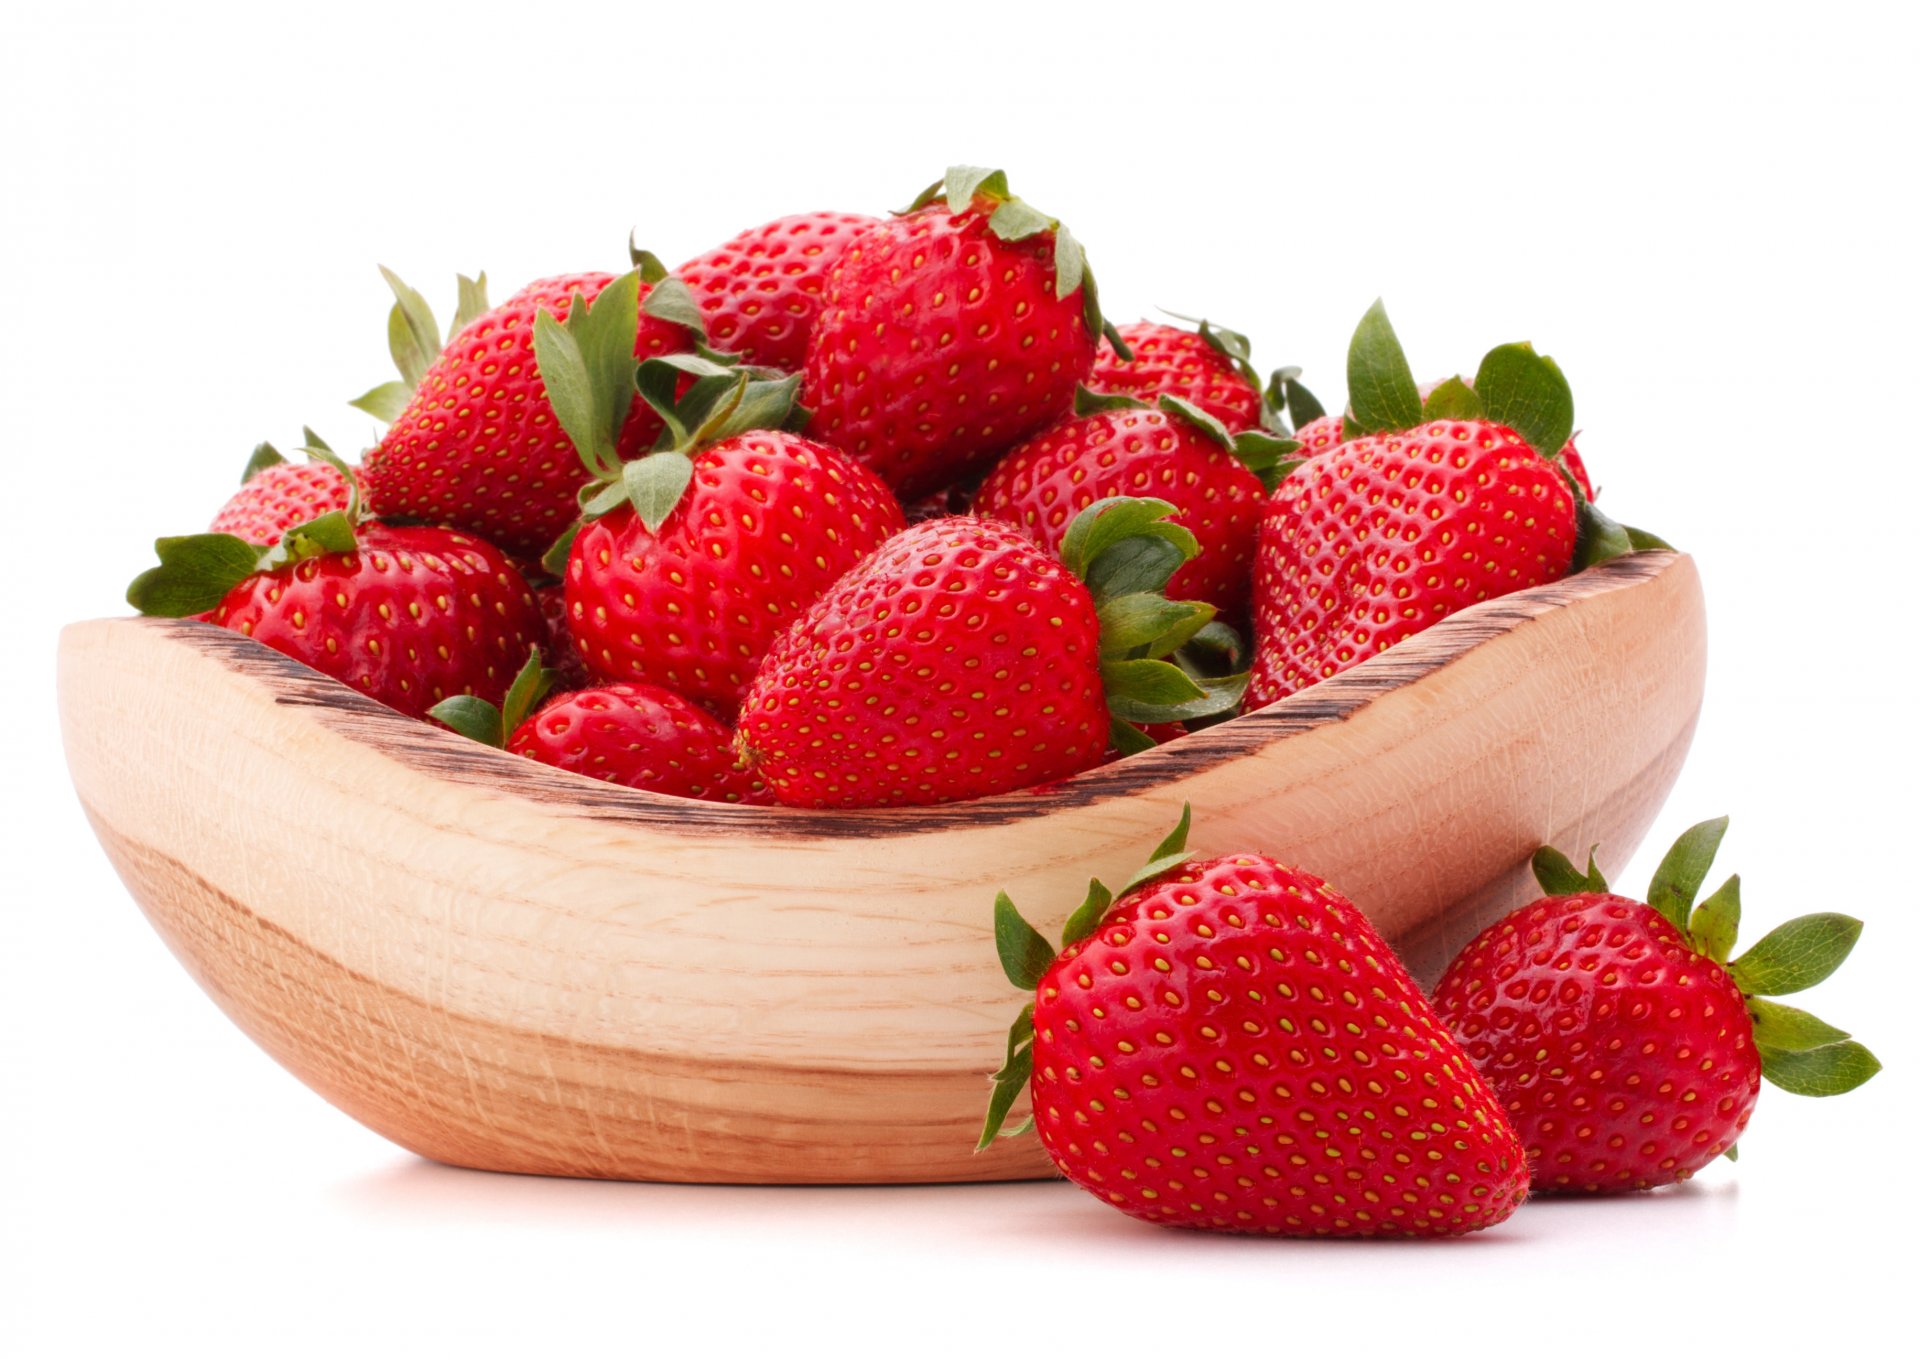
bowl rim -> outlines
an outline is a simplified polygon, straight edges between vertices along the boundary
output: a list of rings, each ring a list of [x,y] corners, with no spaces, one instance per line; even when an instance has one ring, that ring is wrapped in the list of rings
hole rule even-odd
[[[1439,670],[1478,648],[1542,616],[1578,602],[1653,581],[1689,558],[1683,552],[1657,551],[1623,555],[1556,581],[1471,605],[1346,671],[1269,705],[1149,750],[1055,782],[957,803],[873,809],[802,809],[698,801],[608,783],[495,749],[404,714],[241,633],[190,619],[124,618],[105,621],[152,629],[246,679],[272,690],[276,704],[310,710],[313,719],[341,736],[369,745],[423,775],[516,795],[548,807],[603,819],[670,829],[677,834],[801,839],[884,838],[931,831],[1004,825],[1128,796],[1179,780],[1318,728],[1345,721],[1370,704]]]

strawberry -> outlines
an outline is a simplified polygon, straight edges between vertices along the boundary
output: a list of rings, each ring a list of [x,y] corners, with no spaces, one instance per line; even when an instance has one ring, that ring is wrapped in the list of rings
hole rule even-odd
[[[1233,432],[1269,427],[1262,389],[1250,362],[1250,344],[1245,335],[1199,320],[1196,330],[1143,321],[1116,328],[1132,358],[1123,358],[1110,341],[1102,340],[1087,387],[1097,393],[1129,396],[1151,406],[1161,395],[1174,396],[1204,411]]]
[[[1066,535],[1061,562],[1015,528],[982,518],[949,518],[920,523],[899,534],[833,585],[771,648],[741,706],[740,737],[783,804],[808,807],[864,807],[938,803],[988,795],[1069,776],[1102,762],[1111,736],[1123,751],[1139,747],[1135,724],[1216,716],[1235,707],[1244,679],[1198,680],[1164,659],[1212,620],[1210,606],[1166,601],[1159,592],[1172,572],[1198,549],[1190,532],[1165,521],[1173,506],[1152,500],[1110,500],[1082,513]]]
[[[697,357],[650,361],[639,369],[640,387],[668,425],[670,446],[622,465],[615,440],[634,392],[621,357],[630,352],[632,317],[595,306],[578,309],[565,327],[549,314],[537,322],[536,345],[543,368],[569,375],[555,390],[557,415],[589,468],[582,524],[550,553],[546,565],[565,578],[567,618],[574,642],[588,668],[603,679],[658,684],[730,716],[771,642],[821,591],[905,524],[899,504],[876,476],[836,450],[779,428],[794,416],[795,376],[776,383]],[[677,404],[673,397],[690,376],[694,381]]]
[[[465,528],[519,554],[539,555],[569,523],[576,511],[576,494],[589,480],[558,422],[533,347],[533,322],[543,310],[564,318],[578,297],[590,303],[603,294],[636,312],[633,355],[640,358],[690,350],[697,340],[684,287],[671,282],[654,262],[617,280],[610,274],[588,273],[541,280],[467,324],[424,372],[410,401],[364,460],[365,490],[376,512]],[[654,441],[662,426],[651,410],[635,405],[616,439],[619,457],[636,457]]]
[[[1322,414],[1302,425],[1291,436],[1301,445],[1301,456],[1310,458],[1344,441],[1342,417],[1335,415]],[[1555,458],[1573,477],[1582,493],[1590,503],[1598,495],[1575,443],[1575,436],[1570,434]],[[1423,403],[1441,383],[1436,381],[1422,385],[1418,390]]]
[[[211,533],[226,534],[263,547],[275,546],[287,529],[335,511],[346,511],[352,499],[348,479],[327,461],[318,459],[302,464],[288,463],[270,443],[258,444],[244,472],[242,487],[221,508],[208,528]],[[305,431],[309,446],[320,442],[311,429]]]
[[[950,485],[997,453],[1068,413],[1076,385],[1089,375],[1102,326],[1094,284],[1080,246],[1064,228],[1010,193],[1003,172],[956,166],[902,215],[868,229],[847,249],[832,274],[804,357],[805,396],[816,412],[809,432],[871,466],[907,501]]]
[[[1236,436],[1210,414],[1176,396],[1163,395],[1153,410],[1128,397],[1101,397],[1083,388],[1076,402],[1077,415],[1016,446],[991,470],[973,498],[973,512],[1017,524],[1050,550],[1059,550],[1071,518],[1098,501],[1116,496],[1156,496],[1176,506],[1175,521],[1190,529],[1200,543],[1200,553],[1177,571],[1167,587],[1168,598],[1203,600],[1225,613],[1236,613],[1246,604],[1258,523],[1273,478],[1283,474],[1281,461],[1296,445],[1250,428]]]
[[[205,534],[158,540],[159,565],[135,579],[127,598],[141,613],[180,617],[208,612],[208,621],[251,637],[412,716],[424,716],[432,705],[456,693],[497,699],[504,694],[520,661],[544,633],[537,602],[511,560],[490,544],[459,531],[438,527],[395,527],[361,521],[357,489],[351,506],[285,531],[277,545],[265,550],[231,535]]]
[[[1878,1059],[1846,1033],[1767,997],[1805,989],[1830,975],[1848,955],[1861,929],[1860,921],[1833,912],[1801,917],[1777,928],[1729,964],[1741,912],[1738,876],[1694,906],[1728,822],[1723,818],[1689,828],[1656,870],[1647,903],[1612,894],[1591,859],[1583,875],[1559,852],[1543,848],[1533,860],[1545,897],[1495,923],[1474,939],[1450,965],[1435,992],[1435,1007],[1499,1095],[1526,1146],[1535,1189],[1598,1193],[1640,1190],[1685,1180],[1723,1153],[1730,1157],[1753,1112],[1762,1077],[1793,1094],[1830,1095],[1853,1089],[1879,1071]]]
[[[1651,535],[1617,525],[1594,509],[1566,470],[1536,450],[1564,446],[1572,425],[1572,396],[1556,365],[1524,344],[1500,346],[1487,355],[1472,386],[1457,378],[1438,384],[1423,402],[1382,307],[1376,302],[1356,333],[1348,362],[1354,409],[1340,422],[1345,440],[1301,464],[1273,495],[1261,524],[1254,584],[1255,659],[1248,694],[1252,706],[1263,706],[1359,663],[1463,607],[1563,577],[1571,569],[1627,551],[1665,545]],[[1304,430],[1318,440],[1317,421]]]
[[[669,795],[720,802],[766,804],[773,801],[764,784],[741,765],[732,750],[733,733],[704,710],[676,693],[652,685],[612,684],[564,692],[533,711],[558,675],[543,666],[537,648],[529,657],[498,706],[468,695],[438,703],[430,715],[468,737],[548,765],[603,781]]]
[[[819,212],[784,217],[742,233],[676,269],[705,317],[708,337],[716,347],[736,354],[747,363],[794,371],[801,367],[814,321],[820,310],[828,277],[851,241],[878,219],[849,213]]]
[[[546,653],[555,674],[554,684],[563,691],[588,687],[593,682],[573,640],[566,609],[564,581],[551,579],[533,583],[533,590],[546,625]],[[523,570],[532,582],[532,575]]]
[[[1035,997],[1013,1024],[980,1145],[991,1144],[1018,1094],[1030,1087],[1033,1127],[1065,1177],[1131,1216],[1166,1226],[1290,1236],[1447,1236],[1488,1228],[1509,1216],[1528,1192],[1525,1155],[1496,1098],[1381,937],[1352,903],[1313,874],[1254,852],[1188,862],[1185,813],[1179,825],[1115,899],[1097,879],[1068,922],[1057,954],[1002,893],[995,906],[995,939],[1009,980]]]

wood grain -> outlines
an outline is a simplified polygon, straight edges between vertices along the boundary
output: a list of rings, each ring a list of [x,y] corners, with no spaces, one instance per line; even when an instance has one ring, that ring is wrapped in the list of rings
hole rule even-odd
[[[1123,878],[1191,800],[1200,855],[1256,847],[1320,872],[1352,896],[1428,977],[1480,925],[1527,895],[1526,858],[1538,843],[1599,844],[1604,868],[1623,865],[1677,776],[1697,715],[1705,668],[1704,609],[1691,560],[1645,553],[1463,612],[1366,664],[1262,711],[1050,788],[932,809],[822,814],[695,803],[612,787],[489,750],[397,714],[244,637],[196,623],[119,619],[70,626],[61,640],[61,713],[73,781],[104,846],[157,930],[214,1000],[277,1060],[347,1113],[420,1155],[478,1168],[620,1178],[771,1182],[878,1182],[1014,1178],[1047,1172],[1033,1139],[970,1153],[1006,1022],[1019,1002],[993,962],[989,905],[1000,887],[1055,930],[1092,876]]]

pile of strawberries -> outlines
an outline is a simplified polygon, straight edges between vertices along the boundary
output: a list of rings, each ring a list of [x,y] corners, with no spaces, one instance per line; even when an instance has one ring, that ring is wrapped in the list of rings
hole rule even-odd
[[[995,941],[1009,981],[1034,995],[1012,1024],[979,1146],[1034,1128],[1061,1173],[1115,1208],[1160,1225],[1290,1236],[1434,1237],[1475,1231],[1503,1221],[1534,1191],[1601,1195],[1674,1184],[1737,1148],[1765,1079],[1788,1092],[1821,1097],[1853,1090],[1881,1069],[1873,1054],[1844,1031],[1768,997],[1804,990],[1830,975],[1851,952],[1862,922],[1822,912],[1786,922],[1730,962],[1741,909],[1738,876],[1695,904],[1728,823],[1724,818],[1688,829],[1657,868],[1645,903],[1611,893],[1591,859],[1584,873],[1552,848],[1533,857],[1544,897],[1488,927],[1455,958],[1429,1000],[1361,912],[1322,878],[1256,852],[1189,862],[1186,817],[1116,899],[1098,880],[1067,921],[1058,953],[1001,894],[995,909]],[[1033,1117],[1009,1132],[1002,1126],[1019,1095],[1030,1093]]]
[[[1060,779],[1269,703],[1345,669],[1456,610],[1658,541],[1602,517],[1572,441],[1572,396],[1556,365],[1522,343],[1493,349],[1473,375],[1418,388],[1380,307],[1368,312],[1351,345],[1348,409],[1328,417],[1288,368],[1261,385],[1245,337],[1213,325],[1108,324],[1083,249],[1064,226],[1011,193],[1003,173],[960,166],[890,219],[824,212],[777,219],[672,270],[636,248],[631,272],[546,278],[492,307],[484,278],[464,279],[446,344],[426,300],[390,273],[389,344],[401,376],[353,402],[387,425],[354,468],[308,430],[300,464],[263,445],[209,533],[159,540],[159,561],[128,592],[141,612],[203,618],[276,648],[395,708],[581,774],[677,796],[810,807],[909,806],[978,797]]]

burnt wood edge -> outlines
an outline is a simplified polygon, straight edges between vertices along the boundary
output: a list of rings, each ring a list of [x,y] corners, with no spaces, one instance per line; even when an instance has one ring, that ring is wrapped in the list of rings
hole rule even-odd
[[[1464,609],[1362,664],[1269,706],[1157,748],[1049,785],[970,801],[915,808],[822,811],[710,803],[623,788],[486,747],[431,724],[406,716],[283,654],[236,632],[192,620],[140,618],[115,621],[152,629],[274,692],[276,704],[308,709],[319,724],[430,777],[517,796],[598,819],[670,828],[680,834],[822,839],[891,837],[930,831],[1002,825],[1128,795],[1181,779],[1327,724],[1345,721],[1377,699],[1435,672],[1483,645],[1557,609],[1655,580],[1678,563],[1683,554],[1653,551],[1619,557],[1552,584],[1527,589]]]

